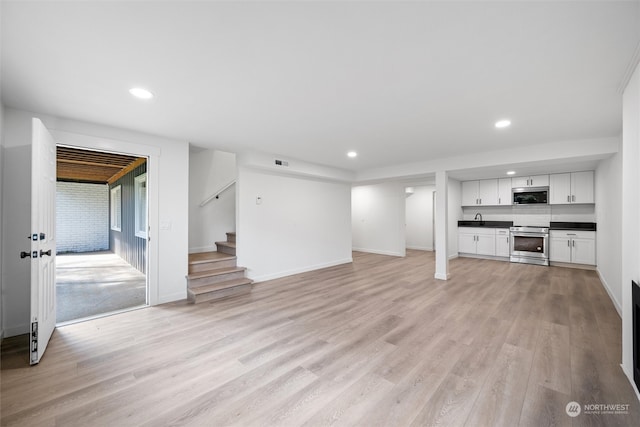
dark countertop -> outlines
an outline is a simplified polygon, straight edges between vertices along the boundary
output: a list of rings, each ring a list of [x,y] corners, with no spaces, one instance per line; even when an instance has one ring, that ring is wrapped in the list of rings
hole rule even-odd
[[[549,228],[552,230],[570,230],[591,231],[596,231],[596,223],[586,222],[550,222]]]
[[[513,221],[486,221],[466,220],[458,221],[458,227],[475,227],[496,228],[508,228],[513,226]]]

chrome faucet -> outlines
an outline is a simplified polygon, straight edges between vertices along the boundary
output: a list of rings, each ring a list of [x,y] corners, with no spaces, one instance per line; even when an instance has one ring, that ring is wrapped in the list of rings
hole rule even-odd
[[[482,214],[480,213],[476,213],[475,218],[474,216],[474,220],[478,220],[478,217],[480,217],[480,221],[482,222]]]

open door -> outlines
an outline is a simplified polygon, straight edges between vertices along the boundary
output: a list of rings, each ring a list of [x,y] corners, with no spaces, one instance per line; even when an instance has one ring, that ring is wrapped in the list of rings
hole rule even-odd
[[[55,239],[55,208],[56,186],[56,145],[54,139],[39,119],[33,118],[32,123],[32,154],[31,209],[31,304],[30,361],[31,365],[38,364],[43,355],[56,324],[56,302],[55,265],[56,248]]]

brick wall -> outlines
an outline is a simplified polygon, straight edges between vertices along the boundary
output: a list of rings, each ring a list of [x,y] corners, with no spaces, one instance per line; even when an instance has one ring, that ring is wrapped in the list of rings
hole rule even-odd
[[[65,182],[57,182],[56,209],[57,253],[74,252],[87,252],[109,250],[109,187],[105,184],[88,184]]]

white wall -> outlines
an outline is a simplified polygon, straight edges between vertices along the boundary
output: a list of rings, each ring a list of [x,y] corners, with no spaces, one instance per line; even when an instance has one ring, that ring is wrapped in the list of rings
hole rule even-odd
[[[263,281],[298,273],[351,262],[351,233],[350,184],[346,183],[283,174],[279,172],[246,167],[239,162],[237,186],[237,248],[238,264],[247,268],[249,277],[257,281]]]
[[[622,194],[629,196],[622,198],[622,251],[622,275],[621,279],[622,293],[622,327],[623,331],[622,344],[622,363],[623,369],[633,385],[633,326],[631,280],[640,281],[640,211],[640,206],[637,195],[640,194],[640,175],[637,168],[640,163],[640,66],[637,66],[623,94],[623,133],[622,156]]]
[[[107,184],[96,184],[69,182],[56,182],[56,253],[68,253],[91,252],[109,250],[109,188]]]
[[[449,178],[448,183],[448,233],[448,253],[449,258],[454,258],[458,256],[458,234],[457,227],[458,221],[463,219],[463,212],[461,206],[462,203],[461,182],[455,179]]]
[[[435,190],[435,186],[415,186],[412,193],[406,195],[406,247],[410,249],[427,250],[431,251],[434,250],[433,245],[433,194]]]
[[[149,273],[151,303],[156,304],[186,298],[186,281],[188,250],[188,143],[170,140],[115,128],[10,109],[5,109],[4,135],[5,139],[5,166],[2,171],[4,181],[10,178],[12,186],[5,186],[3,194],[4,209],[2,242],[3,246],[3,294],[5,336],[27,333],[29,317],[29,262],[19,259],[16,255],[21,243],[27,242],[25,237],[30,233],[29,215],[30,207],[30,183],[31,117],[39,117],[50,130],[57,142],[67,145],[138,155],[149,155],[148,177],[149,183],[150,268]]]
[[[212,200],[203,207],[199,204],[208,197],[236,179],[237,170],[235,154],[221,151],[208,149],[199,151],[191,151],[189,159],[189,249],[190,253],[216,250],[215,241],[226,241],[226,232],[236,231],[236,216],[235,212],[236,204],[236,185],[232,186],[221,194],[218,199]]]
[[[15,119],[12,110],[5,108],[3,125],[4,147],[2,175],[3,189],[2,196],[3,200],[2,247],[2,285],[3,325],[5,336],[12,336],[28,332],[30,303],[29,299],[30,283],[30,258],[20,259],[18,255],[22,251],[29,251],[29,243],[25,236],[30,235],[31,177],[31,152],[30,137],[25,140],[25,133],[30,134],[30,126],[21,126],[19,119]]]
[[[3,203],[2,205],[3,183],[2,171],[4,168],[3,162],[4,154],[4,142],[3,131],[4,109],[2,99],[1,88],[0,91],[0,236],[3,235]],[[3,245],[0,240],[0,340],[4,337],[3,304],[2,292],[3,286],[2,262]],[[1,15],[2,17],[2,3],[0,0],[0,22],[2,22]],[[0,75],[0,82],[2,81]]]
[[[396,182],[388,182],[379,184],[357,186],[352,189],[351,197],[352,217],[353,249],[359,251],[398,256],[405,256],[406,252],[405,235],[405,213],[406,205],[404,184]]]
[[[4,169],[4,144],[3,129],[4,109],[2,104],[2,100],[0,95],[0,236],[4,235],[3,224],[3,186],[4,181],[2,172]],[[3,292],[2,292],[4,280],[3,279],[3,271],[2,267],[3,261],[3,244],[0,239],[0,341],[4,335],[3,306]]]
[[[595,185],[597,229],[597,269],[601,279],[617,310],[621,314],[622,294],[622,234],[622,154],[617,154],[609,158],[601,161],[597,168]]]

